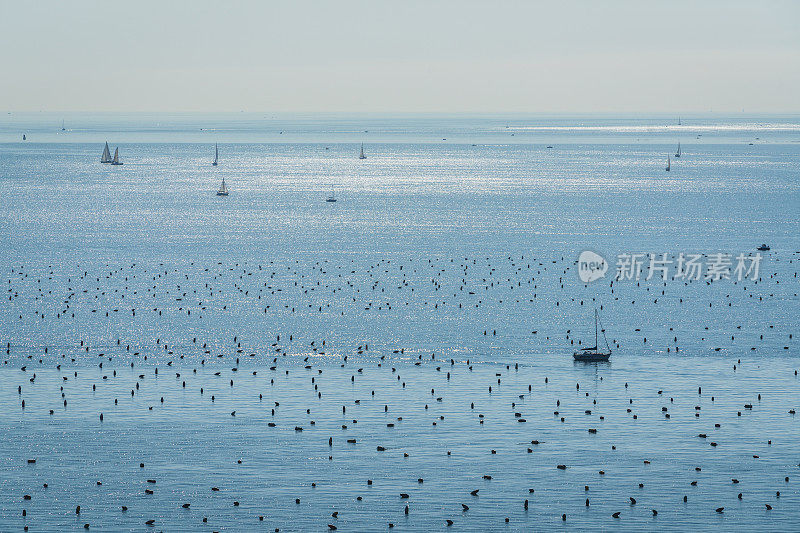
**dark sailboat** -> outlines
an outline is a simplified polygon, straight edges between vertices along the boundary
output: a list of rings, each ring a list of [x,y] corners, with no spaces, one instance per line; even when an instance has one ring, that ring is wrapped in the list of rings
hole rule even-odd
[[[597,311],[595,308],[595,345],[592,347],[587,347],[573,353],[573,357],[575,361],[589,362],[608,361],[611,355],[611,350],[606,338],[604,329],[602,329],[602,323],[600,326],[600,330],[603,334],[604,340],[606,344],[606,350],[600,350],[598,346],[598,324],[599,320]]]

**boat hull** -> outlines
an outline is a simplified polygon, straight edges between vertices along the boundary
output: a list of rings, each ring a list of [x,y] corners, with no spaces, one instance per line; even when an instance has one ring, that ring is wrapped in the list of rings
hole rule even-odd
[[[610,352],[576,352],[572,354],[575,361],[584,362],[599,362],[608,361],[611,355]]]
[[[226,192],[217,192],[216,195],[219,196],[226,196],[226,197],[230,194]]]

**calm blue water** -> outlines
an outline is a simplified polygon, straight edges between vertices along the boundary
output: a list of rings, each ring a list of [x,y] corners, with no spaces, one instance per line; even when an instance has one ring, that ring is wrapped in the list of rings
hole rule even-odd
[[[0,116],[0,253],[3,258],[0,406],[0,530],[141,529],[167,530],[327,530],[329,523],[344,531],[407,530],[452,530],[609,529],[800,529],[800,443],[797,417],[800,321],[797,274],[800,264],[800,117],[683,117],[679,127],[674,117],[243,116],[64,115],[28,115]],[[625,280],[612,283],[617,253],[753,253],[760,243],[770,243],[756,280]],[[610,364],[574,364],[570,352],[593,341],[592,313],[597,306],[614,352]],[[579,281],[575,259],[589,248],[612,263],[605,279],[587,285]],[[120,149],[123,167],[99,164],[104,141]],[[214,194],[223,176],[232,193],[225,199]],[[220,145],[220,166],[211,167],[215,141]],[[356,157],[363,141],[367,160]]]

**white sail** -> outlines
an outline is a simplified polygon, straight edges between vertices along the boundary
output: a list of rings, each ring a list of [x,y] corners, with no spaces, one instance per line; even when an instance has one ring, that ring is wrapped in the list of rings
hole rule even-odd
[[[228,194],[228,190],[225,181],[223,176],[223,178],[222,183],[217,193],[218,196],[227,196]]]
[[[670,171],[670,157],[668,156],[667,162],[666,171]]]
[[[215,142],[215,156],[214,160],[212,164],[213,166],[217,166],[218,162],[218,146]]]
[[[105,145],[101,160],[101,163],[110,163],[111,161],[111,157],[108,144],[106,141]]]
[[[359,159],[366,159],[366,157],[364,153],[363,144],[362,142],[361,147],[361,149]]]
[[[119,153],[118,146],[115,150],[115,153],[112,162],[112,164],[116,164],[117,166],[120,162],[119,161]]]

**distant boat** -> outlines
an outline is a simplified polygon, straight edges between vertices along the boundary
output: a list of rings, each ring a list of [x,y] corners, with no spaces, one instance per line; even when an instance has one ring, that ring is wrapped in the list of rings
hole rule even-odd
[[[681,123],[681,119],[682,118],[678,117],[678,124],[680,127]]]
[[[327,197],[326,202],[331,203],[333,203],[337,201],[333,193],[332,193]]]
[[[105,145],[101,159],[101,163],[111,163],[112,159],[110,153],[108,144],[106,141]]]
[[[666,171],[670,171],[671,164],[670,163],[670,159],[668,155],[666,170],[665,168]]]
[[[119,151],[118,146],[115,150],[115,153],[113,158],[111,162],[112,165],[123,165],[123,163],[119,161]]]
[[[680,158],[681,154],[680,142],[679,141],[677,151],[675,155],[676,158]]]
[[[22,139],[23,141],[26,140],[26,136],[27,135],[23,134]]]
[[[213,166],[217,166],[218,164],[218,146],[215,142],[215,155],[214,159],[212,163]]]
[[[224,178],[224,176],[220,187],[216,194],[218,196],[228,196],[229,192],[225,182]]]
[[[62,120],[62,124],[61,131],[65,131],[65,126],[63,118]]]
[[[573,357],[575,361],[589,362],[604,361],[608,361],[611,355],[611,351],[606,338],[604,329],[602,329],[602,323],[600,330],[603,334],[607,349],[604,351],[598,349],[598,324],[599,320],[597,311],[595,308],[595,345],[592,347],[587,347],[573,353]]]
[[[364,153],[363,142],[361,145],[361,149],[359,157],[359,159],[366,159],[366,157]]]
[[[756,249],[759,251],[769,251],[770,249],[770,248],[767,244],[763,244]]]

